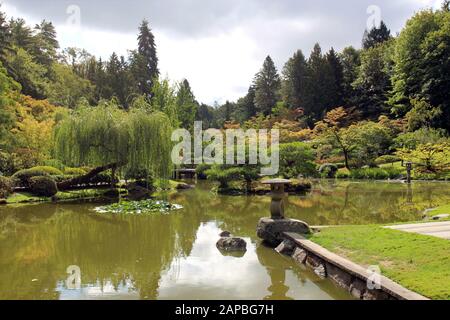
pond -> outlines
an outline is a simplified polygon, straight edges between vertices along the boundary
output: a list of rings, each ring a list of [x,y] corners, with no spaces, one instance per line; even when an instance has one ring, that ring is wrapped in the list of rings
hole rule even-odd
[[[349,295],[328,280],[322,280],[305,268],[261,245],[254,232],[259,217],[268,215],[270,199],[265,196],[243,197],[220,196],[210,193],[210,183],[200,182],[195,189],[169,195],[167,199],[185,207],[168,215],[126,216],[100,214],[92,211],[99,203],[75,203],[41,204],[11,207],[0,207],[0,299],[266,299],[351,299]],[[313,191],[302,196],[290,196],[287,211],[289,217],[301,219],[313,225],[384,223],[415,220],[421,217],[423,209],[450,202],[450,183],[416,183],[410,188],[400,183],[381,183],[320,181],[314,183]],[[215,247],[219,232],[226,230],[247,240],[248,250],[244,256],[222,255]],[[80,286],[67,287],[69,266],[79,266]]]

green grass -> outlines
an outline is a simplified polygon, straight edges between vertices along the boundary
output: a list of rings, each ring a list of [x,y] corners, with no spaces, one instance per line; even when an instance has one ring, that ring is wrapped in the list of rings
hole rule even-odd
[[[432,299],[441,299],[450,300],[450,241],[443,239],[383,228],[379,226],[344,226],[325,228],[319,233],[312,235],[311,240],[326,248],[359,264],[365,266],[376,265],[380,267],[382,274],[409,289]]]
[[[446,204],[448,205],[441,206],[437,208],[430,211],[429,210],[429,214],[433,215],[446,214],[450,214],[450,204]]]
[[[58,192],[56,196],[59,201],[71,200],[84,199],[88,199],[100,197],[108,190],[102,189],[87,189],[85,190],[77,190],[61,192]],[[18,204],[40,202],[50,202],[53,200],[49,197],[38,197],[26,192],[13,193],[8,199],[7,197],[7,204]]]
[[[37,202],[42,202],[51,201],[51,198],[33,196],[32,194],[24,192],[20,192],[22,193],[15,193],[11,195],[11,196],[7,198],[7,204],[16,204],[20,203]]]

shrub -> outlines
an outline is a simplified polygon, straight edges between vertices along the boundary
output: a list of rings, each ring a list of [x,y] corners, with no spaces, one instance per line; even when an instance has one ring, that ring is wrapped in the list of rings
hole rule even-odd
[[[339,179],[348,179],[350,176],[350,171],[348,169],[344,168],[343,169],[339,169],[337,173],[336,174],[336,178]]]
[[[30,179],[30,186],[31,192],[33,195],[45,197],[51,197],[57,194],[58,191],[56,183],[51,177],[47,176],[35,176]]]
[[[315,158],[313,150],[308,144],[300,142],[292,142],[294,143],[281,144],[279,148],[280,150],[280,175],[286,178],[296,178],[300,175],[308,176],[312,176],[316,174],[314,160]]]
[[[44,166],[48,166],[56,168],[62,171],[64,171],[66,167],[65,166],[60,160],[55,159],[52,159],[43,161]]]
[[[338,167],[334,164],[327,163],[329,164],[324,164],[320,166],[318,170],[322,178],[335,178],[336,174],[338,171]]]
[[[213,166],[213,167],[205,172],[209,180],[218,181],[220,184],[219,188],[224,189],[228,188],[228,183],[232,181],[240,179],[242,171],[239,167],[224,168],[221,166]]]
[[[48,175],[53,176],[61,175],[63,174],[62,171],[54,167],[48,166],[38,166],[30,169],[30,170],[34,170],[46,172]]]
[[[375,161],[375,163],[376,165],[389,164],[401,161],[402,160],[398,157],[393,155],[385,155],[378,157]]]
[[[84,169],[80,168],[74,168],[66,167],[64,170],[64,174],[66,175],[77,176],[81,176],[86,174],[87,173]]]
[[[14,184],[12,179],[7,177],[0,176],[0,198],[6,199],[9,195],[13,193]]]
[[[367,179],[376,180],[391,179],[395,179],[401,177],[403,170],[398,168],[368,168],[364,169],[356,169],[351,171],[349,176],[353,179]]]
[[[42,176],[46,176],[50,175],[46,172],[41,170],[28,169],[24,169],[17,172],[12,176],[12,179],[16,182],[18,186],[27,188],[30,187],[30,179],[33,177]]]
[[[198,179],[204,180],[207,179],[207,175],[204,173],[208,170],[211,169],[211,165],[210,164],[202,163],[197,166],[196,171]]]

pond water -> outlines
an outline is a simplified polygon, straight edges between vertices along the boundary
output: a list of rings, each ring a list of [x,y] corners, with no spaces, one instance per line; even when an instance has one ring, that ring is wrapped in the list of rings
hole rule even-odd
[[[329,281],[320,279],[313,273],[261,245],[254,232],[259,217],[268,216],[270,197],[239,197],[219,196],[210,192],[211,184],[199,182],[197,188],[167,196],[169,201],[183,205],[183,209],[167,215],[121,216],[95,213],[92,209],[101,204],[91,203],[40,204],[12,207],[0,207],[0,299],[295,299],[351,299],[349,295]],[[384,223],[414,220],[421,217],[423,209],[450,202],[450,183],[416,183],[411,188],[398,183],[334,182],[321,181],[315,183],[312,191],[304,196],[289,196],[287,213],[289,217],[301,219],[313,225]],[[224,230],[231,231],[234,235],[246,238],[249,250],[242,256],[223,255],[214,247],[219,233]],[[80,273],[80,286],[67,287],[68,266],[78,266]]]

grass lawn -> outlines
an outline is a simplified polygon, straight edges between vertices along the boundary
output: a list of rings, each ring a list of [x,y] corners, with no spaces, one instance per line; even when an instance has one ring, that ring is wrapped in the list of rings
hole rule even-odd
[[[446,214],[450,214],[450,204],[442,206],[430,211],[429,213],[432,215]]]
[[[311,240],[333,252],[349,259],[363,266],[377,265],[381,268],[382,274],[409,289],[432,299],[441,299],[450,300],[450,241],[443,239],[382,228],[381,226],[339,226],[324,229],[311,237]]]

